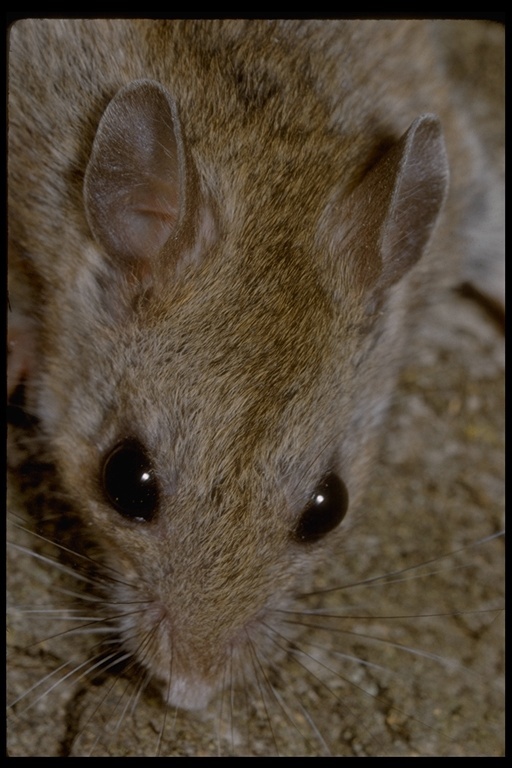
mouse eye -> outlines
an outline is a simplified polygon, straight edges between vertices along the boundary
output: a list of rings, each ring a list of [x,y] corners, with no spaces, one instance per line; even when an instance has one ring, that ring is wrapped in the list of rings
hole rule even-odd
[[[104,494],[111,505],[122,515],[137,521],[148,521],[152,519],[158,507],[159,495],[157,479],[149,458],[144,448],[137,440],[131,439],[120,443],[106,456],[102,470],[102,486]]]
[[[315,542],[336,527],[344,518],[348,508],[348,492],[344,483],[335,473],[329,473],[322,480],[315,489],[310,502],[302,513],[295,531],[295,538],[300,542]]]

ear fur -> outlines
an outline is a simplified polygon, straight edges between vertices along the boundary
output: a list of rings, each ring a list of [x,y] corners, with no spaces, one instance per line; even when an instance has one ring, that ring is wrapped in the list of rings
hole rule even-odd
[[[87,218],[93,234],[109,255],[126,266],[136,264],[144,269],[144,263],[155,257],[179,224],[185,204],[185,164],[183,143],[175,102],[159,83],[147,80],[133,82],[120,90],[108,105],[98,127],[84,181],[84,196]]]
[[[447,192],[449,175],[448,164],[440,122],[436,116],[427,114],[416,119],[402,137],[367,174],[348,199],[344,214],[349,220],[349,232],[344,244],[350,251],[359,281],[376,296],[400,280],[420,259],[430,239]]]

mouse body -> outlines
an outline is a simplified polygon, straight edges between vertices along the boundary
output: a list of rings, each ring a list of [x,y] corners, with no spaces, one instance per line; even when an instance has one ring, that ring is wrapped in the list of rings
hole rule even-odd
[[[187,709],[203,709],[222,684],[228,663],[244,667],[269,612],[286,604],[289,595],[327,553],[344,517],[357,514],[379,432],[408,340],[408,313],[436,281],[455,281],[474,228],[490,226],[491,170],[470,112],[453,108],[457,86],[449,79],[436,23],[349,21],[38,20],[18,21],[9,32],[9,272],[12,391],[24,381],[27,409],[40,420],[42,439],[67,497],[95,548],[94,557],[106,573],[103,611],[124,647],[157,683],[166,702]]]

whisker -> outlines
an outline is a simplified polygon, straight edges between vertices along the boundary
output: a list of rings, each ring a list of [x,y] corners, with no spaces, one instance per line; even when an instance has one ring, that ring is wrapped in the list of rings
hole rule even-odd
[[[158,734],[158,738],[156,752],[157,758],[160,754],[167,720],[167,716],[169,707],[164,705],[164,709],[162,721],[162,725]],[[166,693],[165,701],[168,702],[172,683],[172,653],[171,658],[169,664],[169,676]],[[177,711],[177,707],[175,707],[175,714],[174,719],[176,723]],[[175,730],[175,726],[174,724],[173,730]]]
[[[451,617],[492,613],[498,615],[504,611],[504,607],[496,607],[496,608],[465,610],[458,610],[441,612],[402,614],[393,615],[388,613],[380,615],[376,613],[359,615],[349,613],[331,614],[320,608],[315,610],[306,610],[274,609],[274,612],[288,616],[296,615],[300,617],[307,616],[328,619],[342,620],[342,619],[374,621],[378,619],[386,620],[407,619],[416,619],[440,617]],[[316,624],[312,624],[299,620],[295,621],[286,617],[284,620],[291,624],[298,624],[305,627],[309,627],[319,629],[325,629],[331,631],[333,627],[323,626]]]
[[[477,541],[430,559],[384,574],[364,579],[359,581],[304,593],[297,594],[297,598],[304,598],[317,595],[323,595],[335,592],[339,592],[361,586],[380,585],[388,586],[389,584],[402,582],[394,577],[404,574],[439,561],[481,546],[505,535],[505,531],[500,531]],[[440,572],[445,572],[444,570],[420,575],[413,578],[420,578]],[[456,566],[461,568],[470,567],[470,565]]]
[[[112,695],[118,683],[118,677],[114,676],[112,680],[90,711],[88,715],[82,723],[80,731],[76,736],[75,746],[86,732],[88,726],[98,713],[105,710],[105,703],[110,701]],[[113,667],[117,666],[125,661],[132,661],[132,655],[127,653],[122,656],[116,655],[109,657],[108,664],[104,667],[104,671],[108,671]],[[108,720],[104,721],[106,723],[110,722],[114,716],[116,708],[120,705],[123,695],[132,688],[132,681],[127,681],[124,689],[124,693],[119,697],[113,711],[108,715]],[[91,756],[102,734],[98,734],[90,747],[88,756]],[[138,698],[138,687],[134,692],[132,697],[128,698],[126,709],[129,705],[131,700]],[[118,725],[114,731],[116,733],[120,723],[118,721]],[[123,712],[120,719],[122,721]]]
[[[407,719],[415,722],[422,726],[432,730],[448,740],[451,740],[450,736],[439,729],[438,727],[416,717],[394,705],[387,699],[385,699],[367,690],[362,686],[341,674],[339,671],[324,663],[319,658],[308,653],[301,648],[295,647],[290,648],[286,647],[291,653],[294,659],[306,673],[315,679],[327,690],[329,694],[345,707],[346,706],[343,701],[322,678],[317,675],[305,664],[300,660],[299,655],[303,656],[310,661],[324,669],[338,679],[357,689],[365,696],[370,697],[373,701],[377,701],[384,704],[396,712],[407,717]],[[273,633],[279,636],[282,640],[286,641],[286,638],[273,629]],[[274,642],[282,649],[286,648],[273,637]],[[373,735],[368,731],[368,734],[373,741]],[[360,663],[360,659],[355,659],[356,663]],[[395,648],[396,644],[390,643]]]
[[[103,581],[107,579],[112,583],[130,587],[132,585],[124,579],[121,573],[111,566],[103,562],[99,563],[88,555],[69,548],[57,540],[51,539],[16,523],[12,525],[27,533],[33,537],[56,548],[59,552],[72,557],[74,562],[72,566],[63,564],[60,560],[54,559],[35,552],[27,547],[12,542],[8,542],[11,548],[28,556],[51,564],[55,569],[72,576],[78,580],[90,583],[91,577],[90,572],[84,575],[77,570],[77,566],[76,559],[82,562],[88,570],[91,566],[100,568]]]
[[[357,688],[366,694],[372,696],[368,691],[344,676],[339,671],[335,671],[315,657],[302,650],[294,645],[290,646],[288,638],[280,633],[274,627],[268,627],[270,630],[270,637],[277,648],[291,654],[292,660],[324,689],[327,691],[328,695],[336,700],[341,706],[343,710],[345,720],[348,713],[355,720],[357,716],[350,708],[347,704],[332,688],[326,681],[314,672],[298,658],[297,654],[301,654],[309,660],[322,667],[326,670],[333,673],[336,677],[351,686]],[[371,732],[367,730],[368,735],[373,742],[375,738]],[[280,638],[285,644],[276,639]],[[321,740],[325,741],[322,735]],[[330,747],[328,751],[330,754]]]
[[[53,684],[41,694],[17,715],[23,714],[46,696],[59,685],[63,683],[68,679],[74,676],[81,670],[81,674],[75,679],[82,679],[85,675],[89,674],[96,669],[104,665],[105,660],[103,654],[99,654],[92,659],[88,659],[80,663]],[[7,706],[11,709],[24,698],[34,690],[42,685],[49,679],[69,666],[70,662],[66,662],[40,680]],[[93,664],[90,663],[96,659],[98,660]]]
[[[261,665],[250,636],[247,632],[248,647],[250,654],[256,682],[258,687],[261,701],[265,710],[266,718],[275,748],[276,756],[279,756],[279,749],[275,732],[267,705],[267,703],[261,684],[262,678],[268,688],[270,687],[270,683],[268,679],[266,670]]]

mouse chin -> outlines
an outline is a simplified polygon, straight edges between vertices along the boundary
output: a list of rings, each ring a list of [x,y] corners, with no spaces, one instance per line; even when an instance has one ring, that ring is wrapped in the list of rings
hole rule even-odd
[[[199,679],[192,679],[188,677],[180,676],[175,676],[170,684],[164,690],[164,697],[168,706],[176,706],[183,709],[190,710],[201,710],[207,706],[216,692],[216,686]]]

